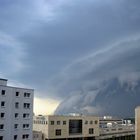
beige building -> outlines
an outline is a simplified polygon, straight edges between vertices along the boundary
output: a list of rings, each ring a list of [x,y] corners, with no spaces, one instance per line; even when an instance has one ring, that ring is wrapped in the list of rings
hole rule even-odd
[[[135,110],[135,140],[140,140],[140,107],[137,107]]]
[[[33,131],[33,140],[42,140],[42,136],[43,136],[41,131]]]
[[[96,136],[99,136],[99,119],[98,117],[90,116],[77,115],[65,116],[57,116],[53,115],[55,116],[40,116],[34,117],[33,128],[34,131],[41,131],[43,135],[43,140],[49,140],[62,139],[60,140],[66,139],[71,140],[75,139],[78,140],[83,139],[90,140],[94,140]]]
[[[34,117],[33,132],[33,140],[82,140],[128,140],[126,139],[134,140],[135,136],[135,125],[131,123],[131,120],[126,120],[115,118],[109,117],[111,116],[106,116],[101,118],[92,116],[76,115],[72,115],[70,116],[38,116]]]

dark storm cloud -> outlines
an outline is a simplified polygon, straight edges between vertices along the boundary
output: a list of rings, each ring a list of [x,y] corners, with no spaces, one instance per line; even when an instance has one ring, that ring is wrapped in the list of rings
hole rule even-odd
[[[17,80],[37,88],[36,89],[40,92],[40,96],[59,98],[69,97],[73,98],[73,94],[77,93],[77,97],[81,93],[87,94],[96,89],[101,81],[115,76],[120,77],[125,72],[129,73],[130,72],[134,73],[139,71],[139,55],[140,49],[139,45],[140,23],[140,8],[139,10],[140,0],[119,0],[115,1],[109,0],[88,0],[84,1],[78,0],[55,0],[57,1],[45,0],[17,1],[13,2],[6,0],[0,2],[0,37],[9,36],[16,42],[11,52],[12,56],[7,56],[8,61],[5,65],[2,61],[3,69],[0,71],[5,74],[4,70],[13,62],[14,65],[19,59],[18,64],[23,65],[20,68],[15,65],[15,69],[19,69],[18,73],[16,74],[11,73],[7,78],[17,79]],[[16,58],[14,55],[15,51],[23,57]],[[0,39],[1,46],[7,46],[1,41]],[[0,58],[5,59],[3,55]],[[10,44],[6,47],[9,48]],[[84,104],[83,108],[87,105]]]
[[[92,0],[84,1],[69,1],[68,2],[58,1],[57,2],[62,4],[55,4],[55,10],[53,9],[51,21],[46,21],[47,17],[41,19],[36,17],[37,21],[35,23],[36,25],[30,28],[30,32],[26,32],[20,35],[19,40],[26,43],[29,56],[25,59],[25,63],[29,65],[28,69],[22,74],[22,78],[30,76],[29,83],[31,83],[34,81],[42,83],[46,83],[46,87],[51,77],[59,75],[58,73],[61,73],[66,66],[78,59],[90,54],[91,52],[95,52],[99,50],[105,49],[110,44],[118,41],[125,37],[133,35],[138,34],[140,29],[139,24],[140,17],[138,16],[140,12],[138,5],[139,1],[122,1],[112,2],[111,0],[101,1]],[[39,88],[40,85],[36,84]]]

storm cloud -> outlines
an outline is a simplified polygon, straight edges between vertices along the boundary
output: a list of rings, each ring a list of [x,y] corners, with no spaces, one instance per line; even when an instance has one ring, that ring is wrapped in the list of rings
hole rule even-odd
[[[129,81],[136,81],[134,82],[130,82],[132,85],[138,81],[140,68],[139,66],[140,48],[140,8],[139,10],[140,0],[119,0],[115,1],[109,0],[66,0],[28,0],[20,1],[16,0],[12,2],[9,0],[2,0],[0,3],[0,47],[1,48],[0,55],[1,68],[0,69],[1,76],[5,77],[9,79],[15,80],[24,85],[28,85],[35,88],[35,96],[50,98],[54,98],[62,101],[56,112],[61,113],[68,113],[70,109],[76,112],[78,109],[82,112],[93,113],[100,113],[100,111],[104,112],[100,104],[98,104],[96,100],[102,88],[113,80],[112,79],[118,79],[118,85]],[[69,101],[70,105],[68,109],[65,103]],[[91,99],[89,104],[87,100]]]

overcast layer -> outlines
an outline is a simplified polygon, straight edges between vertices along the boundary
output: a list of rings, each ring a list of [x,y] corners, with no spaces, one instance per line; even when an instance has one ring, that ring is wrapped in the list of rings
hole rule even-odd
[[[104,80],[108,80],[116,77],[120,79],[137,79],[131,77],[139,77],[140,67],[140,21],[140,1],[138,0],[92,0],[26,0],[22,1],[16,0],[14,2],[10,0],[1,0],[0,4],[0,73],[1,77],[8,78],[13,85],[24,85],[35,89],[35,96],[42,98],[50,98],[61,101],[70,97],[75,99],[76,104],[81,97],[74,97],[79,95],[79,93],[90,95],[91,88],[98,87]],[[96,96],[97,91],[92,97]],[[72,105],[73,100],[70,100]]]

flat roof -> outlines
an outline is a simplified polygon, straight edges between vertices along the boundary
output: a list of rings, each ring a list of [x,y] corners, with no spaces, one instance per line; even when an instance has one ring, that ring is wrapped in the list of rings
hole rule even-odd
[[[8,81],[8,79],[0,78],[0,80],[4,81]]]

